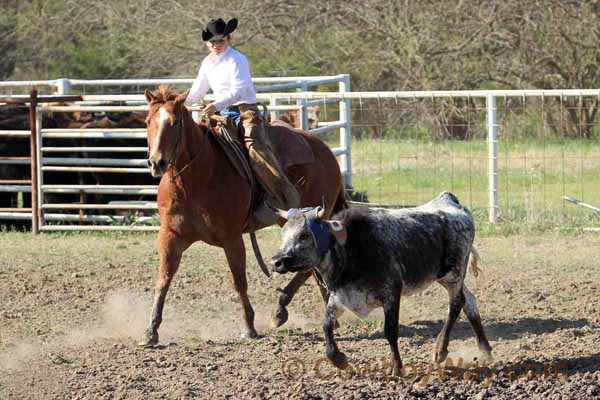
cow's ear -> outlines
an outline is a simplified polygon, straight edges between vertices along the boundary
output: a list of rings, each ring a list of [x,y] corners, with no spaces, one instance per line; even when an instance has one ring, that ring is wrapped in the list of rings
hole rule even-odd
[[[145,89],[145,90],[144,94],[147,102],[150,103],[153,101],[154,101],[155,97],[152,92],[148,89]]]
[[[339,221],[332,220],[330,221],[326,220],[325,222],[327,225],[331,234],[335,237],[338,243],[343,246],[345,245],[347,237],[347,232],[343,224]]]

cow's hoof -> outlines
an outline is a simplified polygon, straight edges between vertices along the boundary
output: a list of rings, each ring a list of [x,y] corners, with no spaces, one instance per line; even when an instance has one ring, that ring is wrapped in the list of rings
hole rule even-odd
[[[439,364],[445,361],[448,355],[448,351],[435,351],[433,355],[433,360],[434,364]]]
[[[241,338],[244,339],[255,339],[259,337],[259,336],[255,329],[253,328],[251,329],[243,330],[240,335]]]
[[[349,364],[347,358],[343,352],[337,351],[330,357],[329,358],[333,365],[339,369],[343,370],[347,368]]]
[[[397,367],[388,367],[386,371],[387,375],[391,377],[402,377],[402,369]]]
[[[150,348],[148,347],[155,347],[158,345],[159,341],[159,337],[158,332],[154,332],[151,330],[147,330],[145,334],[145,336],[146,336],[144,341],[138,343],[138,346]]]
[[[287,322],[288,318],[289,315],[287,310],[285,307],[279,306],[277,310],[272,318],[271,324],[273,328],[277,328],[281,326]]]

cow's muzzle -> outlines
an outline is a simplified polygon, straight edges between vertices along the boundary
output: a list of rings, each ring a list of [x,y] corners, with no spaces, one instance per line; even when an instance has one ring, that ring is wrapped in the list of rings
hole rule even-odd
[[[300,262],[297,257],[286,255],[275,255],[270,262],[273,271],[281,274],[289,272],[299,272],[306,271],[312,268],[311,266],[307,266]]]
[[[289,271],[289,267],[293,262],[293,257],[281,255],[276,255],[271,258],[270,263],[273,271],[281,274],[285,273]]]

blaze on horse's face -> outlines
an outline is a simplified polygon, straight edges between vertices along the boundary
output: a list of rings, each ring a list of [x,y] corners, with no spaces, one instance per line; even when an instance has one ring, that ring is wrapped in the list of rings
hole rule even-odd
[[[160,88],[154,93],[146,89],[145,96],[150,108],[146,121],[147,129],[148,151],[148,166],[153,177],[158,177],[162,176],[170,165],[175,162],[182,145],[183,133],[180,119],[184,102],[187,96],[188,92],[176,96],[170,93],[167,89]]]
[[[293,272],[304,272],[316,267],[320,260],[318,255],[317,244],[308,224],[308,218],[319,220],[323,217],[324,211],[320,206],[306,213],[300,212],[295,213],[289,217],[286,211],[278,210],[277,214],[281,217],[287,220],[281,231],[281,244],[276,254],[271,258],[271,264],[273,271],[280,273]]]

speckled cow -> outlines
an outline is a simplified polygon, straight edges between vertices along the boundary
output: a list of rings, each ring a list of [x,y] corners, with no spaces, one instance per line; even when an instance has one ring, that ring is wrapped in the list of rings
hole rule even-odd
[[[445,191],[435,199],[419,207],[402,209],[354,208],[344,210],[333,216],[331,221],[323,220],[324,211],[321,207],[287,211],[277,210],[278,214],[287,221],[282,230],[282,242],[279,250],[271,261],[273,270],[280,273],[306,271],[314,268],[320,274],[330,293],[323,324],[326,341],[326,353],[329,360],[339,368],[347,367],[347,359],[337,346],[332,333],[342,305],[364,319],[374,307],[383,307],[385,317],[384,330],[391,349],[393,373],[400,374],[402,363],[397,344],[400,297],[423,290],[433,282],[438,282],[447,290],[449,297],[448,315],[437,339],[434,354],[434,362],[444,362],[448,353],[449,334],[461,311],[465,312],[477,336],[479,348],[485,361],[491,360],[491,347],[483,330],[480,316],[474,296],[464,284],[467,267],[476,275],[477,271],[477,251],[472,247],[475,232],[473,219],[468,209],[462,206],[454,195]]]

